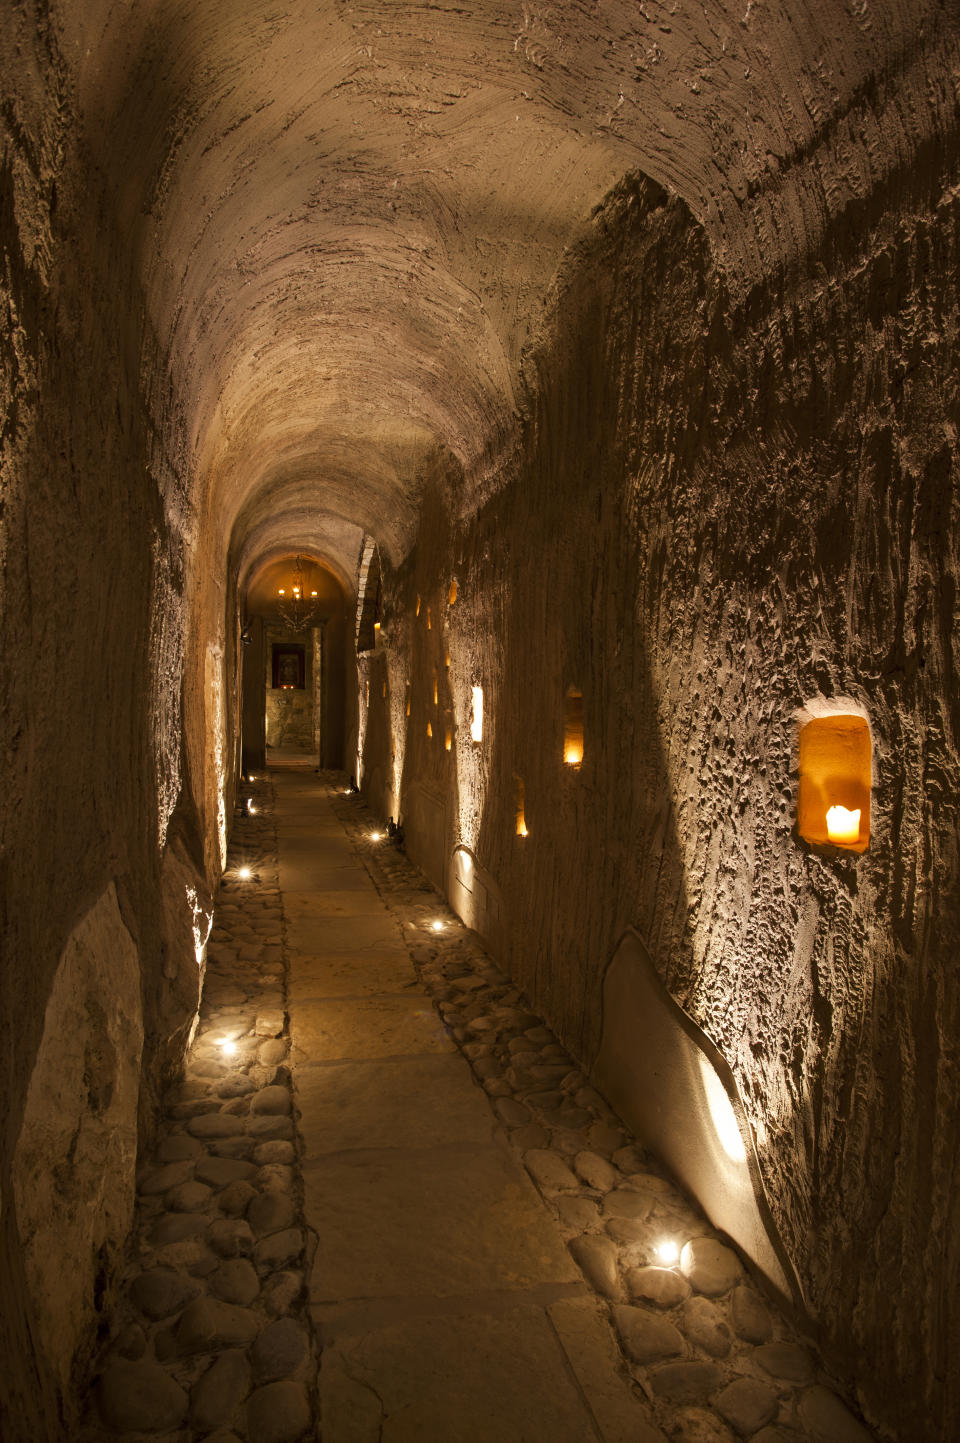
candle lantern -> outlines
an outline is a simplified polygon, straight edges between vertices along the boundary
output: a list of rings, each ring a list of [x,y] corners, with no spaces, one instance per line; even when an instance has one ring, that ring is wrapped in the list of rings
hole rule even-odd
[[[866,850],[870,837],[871,741],[869,724],[863,717],[853,714],[818,716],[802,727],[799,737],[799,786],[797,828],[801,837],[812,843],[829,845],[860,852]]]
[[[584,716],[582,692],[577,688],[571,686],[566,693],[564,716],[564,736],[563,759],[565,764],[572,767],[579,767],[583,761],[584,751]]]

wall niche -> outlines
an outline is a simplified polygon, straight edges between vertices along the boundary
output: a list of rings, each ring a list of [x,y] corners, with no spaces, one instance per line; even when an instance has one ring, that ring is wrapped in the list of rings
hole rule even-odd
[[[572,686],[567,691],[565,699],[563,760],[566,765],[579,768],[583,760],[584,750],[584,725],[583,696],[580,690]]]
[[[809,843],[862,852],[869,846],[871,817],[871,737],[869,724],[864,717],[853,713],[839,712],[812,718],[802,724],[799,734],[799,785],[796,831]]]

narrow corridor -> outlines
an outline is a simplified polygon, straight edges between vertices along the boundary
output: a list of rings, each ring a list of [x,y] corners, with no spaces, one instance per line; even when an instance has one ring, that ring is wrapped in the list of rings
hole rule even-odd
[[[545,1034],[523,1044],[542,1080],[553,1088],[573,1067],[438,899],[405,863],[389,871],[391,847],[369,826],[349,843],[337,813],[366,811],[355,801],[338,808],[310,774],[279,774],[276,779],[280,869],[288,951],[293,1074],[302,1135],[305,1218],[318,1239],[309,1285],[312,1316],[324,1345],[320,1370],[320,1408],[325,1438],[341,1443],[375,1440],[549,1440],[554,1443],[658,1437],[616,1371],[616,1354],[594,1301],[526,1171],[416,974],[414,956],[430,970],[438,956],[452,977],[451,996],[483,996],[461,1021],[475,1065],[495,1079],[490,1040],[515,1041],[531,1031]],[[533,1122],[523,1104],[499,1102],[503,1120]],[[386,893],[382,899],[364,863],[364,853]],[[496,1023],[484,1015],[498,992]],[[546,1133],[534,1124],[532,1142],[546,1144]],[[574,1107],[571,1123],[594,1121]]]
[[[635,1144],[525,1000],[337,777],[300,765],[260,774],[234,827],[231,854],[210,945],[201,1023],[184,1079],[171,1096],[153,1162],[140,1170],[136,1256],[103,1360],[84,1443],[109,1436],[179,1443],[285,1443],[321,1437],[326,1443],[655,1443],[668,1437],[689,1442],[864,1443],[868,1436],[830,1389],[812,1354],[752,1288],[735,1256]]]

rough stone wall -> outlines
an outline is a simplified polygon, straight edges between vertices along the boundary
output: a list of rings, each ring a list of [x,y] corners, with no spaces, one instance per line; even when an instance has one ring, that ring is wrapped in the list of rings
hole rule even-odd
[[[206,928],[204,891],[197,875],[195,811],[184,783],[179,702],[182,647],[183,539],[170,523],[174,458],[164,450],[162,369],[145,325],[128,243],[116,225],[115,196],[84,144],[70,73],[44,6],[5,7],[0,27],[0,74],[6,99],[0,129],[0,497],[2,516],[0,712],[4,729],[0,849],[3,859],[3,933],[0,949],[0,1263],[5,1288],[0,1320],[0,1432],[13,1443],[71,1436],[72,1402],[63,1382],[83,1370],[95,1343],[95,1311],[111,1306],[112,1265],[127,1233],[123,1197],[132,1175],[130,1068],[140,1048],[129,1034],[122,1082],[89,1064],[73,1114],[61,1113],[56,1091],[77,1039],[61,1029],[43,1031],[50,1007],[91,1019],[91,1036],[126,1031],[125,1016],[144,1028],[144,1084],[139,1096],[140,1128],[148,1130],[163,1076],[177,1065],[200,984],[194,936]],[[94,1249],[78,1257],[73,1222],[97,1212],[104,1183],[94,1164],[96,1136],[122,1093],[123,1141],[108,1167],[118,1205],[87,1230]],[[110,925],[90,924],[82,983],[62,969],[79,926],[104,896],[112,896]],[[69,1274],[83,1295],[83,1308],[62,1327],[47,1325],[59,1307],[55,1294]],[[36,1180],[45,1176],[52,1190],[41,1208]],[[119,953],[111,939],[128,937]]]
[[[418,549],[403,572],[386,576],[387,601],[402,617],[388,638],[394,733],[403,762],[403,811],[413,855],[446,859],[465,840],[505,899],[511,967],[576,1054],[589,1060],[598,1041],[602,971],[623,928],[637,926],[669,987],[729,1059],[752,1122],[770,1201],[817,1321],[869,1416],[905,1437],[939,1439],[960,1429],[960,1388],[950,1354],[960,1278],[954,1212],[958,1009],[958,685],[957,276],[960,211],[952,140],[836,219],[817,253],[735,303],[686,210],[647,183],[625,184],[596,218],[594,240],[567,267],[553,319],[527,369],[529,405],[516,473],[481,515],[456,527],[456,474],[427,491]],[[817,854],[794,835],[796,710],[815,697],[850,697],[866,707],[874,734],[872,844],[864,856]],[[459,729],[452,753],[424,735],[431,673],[449,645],[449,694]],[[570,684],[584,691],[585,758],[579,771],[562,765],[563,698]],[[482,746],[469,742],[469,692],[484,685],[486,724]],[[385,767],[386,725],[370,714],[368,770]],[[514,836],[514,778],[523,778],[529,838]],[[409,721],[396,704],[408,680],[414,697]],[[456,606],[444,605],[451,575],[460,581]]]

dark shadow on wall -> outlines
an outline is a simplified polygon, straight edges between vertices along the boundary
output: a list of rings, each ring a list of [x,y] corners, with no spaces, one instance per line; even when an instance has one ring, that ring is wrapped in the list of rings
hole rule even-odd
[[[849,268],[849,233],[840,221],[811,267],[734,308],[690,217],[642,182],[621,185],[561,287],[555,320],[529,365],[526,440],[517,476],[456,538],[462,582],[452,646],[487,689],[489,767],[475,852],[502,889],[510,921],[507,964],[571,1049],[588,1062],[600,1041],[602,975],[619,936],[634,926],[665,985],[732,1064],[754,1133],[772,1211],[836,1361],[877,1418],[930,1418],[930,1439],[950,1430],[959,1407],[946,1350],[959,1260],[946,1199],[954,1195],[959,1100],[950,1085],[960,1005],[948,958],[960,929],[956,846],[950,839],[958,785],[953,611],[958,573],[955,342],[936,318],[952,314],[958,204],[897,231],[884,225],[893,208],[939,204],[943,176],[897,174],[862,212],[878,229],[861,238],[863,264]],[[796,709],[814,695],[855,697],[869,712],[878,748],[874,834],[863,858],[814,853],[794,837]],[[563,701],[571,685],[584,693],[584,758],[577,768],[563,764]],[[918,1379],[906,1338],[932,1328],[929,1369]],[[514,776],[523,779],[527,838],[515,837]],[[437,500],[426,496],[420,543],[443,523]],[[883,1298],[900,1296],[898,1328],[886,1327]],[[929,348],[923,368],[908,367],[921,329]],[[416,575],[435,590],[441,577],[420,558]]]

